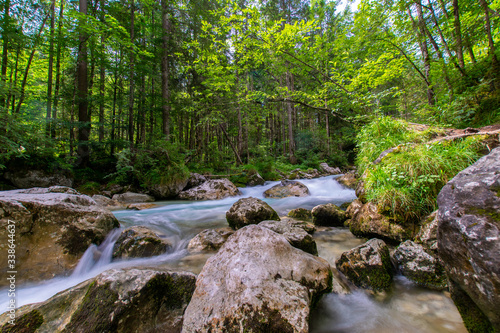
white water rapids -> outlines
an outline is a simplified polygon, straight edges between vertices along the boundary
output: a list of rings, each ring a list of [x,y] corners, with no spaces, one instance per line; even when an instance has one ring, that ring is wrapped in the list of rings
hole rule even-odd
[[[282,216],[292,209],[300,207],[310,209],[318,204],[328,203],[341,204],[355,199],[354,191],[343,187],[335,179],[335,175],[309,180],[299,180],[309,188],[310,196],[279,199],[263,199],[263,192],[279,182],[269,182],[262,186],[241,188],[242,195],[221,200],[205,201],[174,201],[158,202],[157,208],[140,211],[123,210],[114,212],[123,228],[135,225],[150,227],[168,236],[169,240],[174,246],[165,254],[156,257],[124,260],[112,260],[111,256],[114,244],[122,229],[111,232],[100,246],[93,245],[87,250],[70,276],[54,278],[46,281],[19,286],[17,290],[17,306],[44,301],[61,291],[76,285],[108,269],[130,267],[154,267],[193,271],[198,274],[210,254],[190,255],[186,248],[190,239],[202,230],[227,226],[225,213],[239,198],[251,196],[262,199],[268,203]],[[357,291],[349,295],[327,295],[313,312],[311,320],[311,332],[323,333],[330,332],[449,332],[457,333],[466,332],[456,309],[450,299],[444,294],[418,288],[403,278],[397,278],[394,290],[381,299],[370,296],[365,291]],[[334,268],[336,258],[343,252],[363,243],[366,240],[356,239],[346,228],[327,228],[315,234],[320,256],[328,260]],[[7,309],[9,298],[5,289],[0,291],[0,309]]]

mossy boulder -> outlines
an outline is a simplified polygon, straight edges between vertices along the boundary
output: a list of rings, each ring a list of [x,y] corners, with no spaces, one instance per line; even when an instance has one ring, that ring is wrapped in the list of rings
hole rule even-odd
[[[432,253],[437,255],[438,248],[437,235],[438,226],[437,211],[435,211],[423,219],[420,230],[415,238],[415,242],[423,245],[426,249],[431,251]]]
[[[290,221],[264,221],[258,224],[258,225],[269,229],[275,232],[284,236],[289,242],[293,246],[304,251],[314,255],[318,255],[318,252],[316,243],[312,236],[305,229],[301,224],[297,224]]]
[[[141,193],[129,192],[125,192],[125,193],[113,195],[112,199],[120,203],[124,204],[139,203],[154,202],[155,198],[149,195]]]
[[[73,187],[73,179],[70,172],[48,172],[44,170],[21,170],[10,170],[4,174],[5,179],[9,180],[18,188],[22,189],[26,189],[36,187],[41,187],[62,186]]]
[[[391,243],[399,243],[412,238],[415,236],[418,225],[410,225],[397,222],[386,216],[380,213],[379,207],[375,204],[371,202],[364,203],[357,199],[351,203],[346,212],[350,219],[346,221],[346,224],[355,236],[367,238],[374,237],[382,239]]]
[[[291,246],[285,237],[266,228],[256,225],[250,225],[239,230],[229,238],[216,255],[208,259],[197,279],[196,289],[184,315],[183,332],[293,332],[306,333],[309,329],[308,322],[312,305],[317,303],[321,296],[332,289],[332,274],[329,264],[323,259],[309,254]]]
[[[495,332],[500,332],[500,274],[500,148],[494,148],[490,154],[480,159],[476,163],[457,174],[449,183],[444,186],[438,196],[438,226],[437,239],[439,256],[443,262],[446,273],[453,286],[451,298],[463,300],[457,306],[469,331],[479,331],[476,327],[492,327]],[[476,309],[471,313],[469,309]],[[480,312],[481,316],[476,315]]]
[[[145,269],[113,269],[102,273],[96,277],[57,294],[45,302],[23,306],[17,310],[18,318],[16,328],[11,332],[51,332],[84,333],[115,332],[180,332],[183,320],[183,313],[190,300],[195,288],[196,278],[195,274],[184,272],[173,272]],[[8,315],[3,313],[0,317],[0,326],[3,332],[9,332]]]
[[[196,173],[191,173],[184,188],[181,190],[187,190],[198,186],[202,184],[208,180],[206,177],[200,174]]]
[[[388,289],[392,285],[393,272],[393,268],[391,263],[389,250],[387,246],[382,240],[376,239],[372,239],[367,242],[349,251],[344,252],[336,261],[336,267],[341,272],[354,284],[359,287],[380,291]]]
[[[230,227],[235,230],[251,224],[257,224],[265,220],[281,220],[275,210],[265,202],[256,198],[250,197],[240,199],[235,203],[232,206],[226,214],[226,218]]]
[[[188,178],[181,178],[179,179],[173,179],[168,181],[164,180],[159,182],[153,182],[146,185],[147,190],[157,199],[162,200],[175,198],[186,186],[188,183]]]
[[[150,257],[160,255],[168,251],[172,246],[165,238],[165,237],[150,229],[140,226],[135,226],[124,230],[115,243],[112,256],[114,258],[131,258]]]
[[[75,268],[80,258],[91,244],[100,244],[111,230],[119,226],[118,221],[111,212],[98,206],[95,201],[86,195],[81,195],[72,188],[58,186],[49,188],[38,188],[0,192],[0,250],[6,254],[9,236],[8,225],[15,226],[17,283],[47,279],[51,278],[57,275],[67,273]],[[1,255],[0,260],[1,267],[7,267],[7,255]],[[4,279],[0,281],[0,286],[5,286],[8,281]]]
[[[356,189],[358,181],[358,179],[355,172],[351,172],[344,174],[334,180],[336,181],[347,188]]]
[[[311,211],[303,208],[298,208],[291,210],[288,214],[288,216],[294,218],[302,220],[309,221],[312,219]]]
[[[428,288],[438,290],[443,290],[447,289],[447,279],[442,266],[437,258],[425,251],[424,247],[421,245],[408,240],[398,246],[393,255],[394,261],[402,274],[419,285]]]
[[[314,207],[311,212],[312,217],[312,221],[315,225],[326,226],[335,226],[339,227],[344,226],[344,223],[348,218],[346,213],[337,206],[333,204],[329,203],[327,204],[319,205]]]
[[[309,189],[305,185],[300,182],[296,181],[291,181],[285,180],[287,181],[281,181],[281,183],[274,186],[267,190],[263,193],[264,197],[269,198],[274,198],[297,197],[304,197],[309,195]]]
[[[240,192],[236,186],[232,182],[227,179],[216,179],[203,182],[202,184],[179,193],[178,198],[182,200],[218,200],[233,196],[236,196],[240,194]]]
[[[226,228],[211,229],[207,229],[203,231],[198,234],[189,242],[188,246],[188,250],[191,252],[216,251],[225,243],[229,236],[233,234],[234,230],[226,227]]]

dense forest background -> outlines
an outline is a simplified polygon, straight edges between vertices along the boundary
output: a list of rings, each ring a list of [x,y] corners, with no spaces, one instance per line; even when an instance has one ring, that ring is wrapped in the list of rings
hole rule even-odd
[[[184,177],[190,171],[226,173],[244,169],[256,169],[268,179],[275,177],[275,168],[316,167],[322,160],[339,167],[352,164],[355,154],[355,135],[360,127],[376,117],[391,116],[415,122],[455,127],[480,126],[500,121],[500,66],[497,49],[500,23],[500,0],[362,0],[354,13],[349,6],[340,11],[340,1],[307,1],[285,0],[256,1],[82,0],[2,0],[1,4],[0,167],[4,170],[29,167],[71,171],[79,181],[126,182],[148,176],[148,181]]]

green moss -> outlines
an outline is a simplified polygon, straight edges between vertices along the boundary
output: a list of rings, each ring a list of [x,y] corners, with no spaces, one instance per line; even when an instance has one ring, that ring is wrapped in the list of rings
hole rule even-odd
[[[451,297],[455,304],[463,320],[465,326],[470,333],[493,333],[494,329],[492,325],[486,316],[478,307],[470,297],[457,284],[450,280],[450,285]]]
[[[8,323],[3,326],[0,333],[33,333],[43,324],[44,320],[43,316],[38,310],[34,310],[30,312],[25,314],[19,318],[15,322],[15,326]]]
[[[484,208],[471,207],[470,209],[470,213],[477,215],[483,216],[488,218],[495,222],[500,222],[500,212],[495,209],[491,208],[492,209]]]
[[[119,304],[117,304],[118,298],[118,294],[110,289],[110,283],[99,285],[92,283],[87,290],[87,292],[81,304],[71,317],[71,321],[66,326],[63,332],[67,333],[80,332],[90,333],[107,332],[116,332],[117,328],[117,323],[110,318],[112,312],[116,316],[120,313],[121,309]]]
[[[302,208],[292,209],[288,214],[288,216],[293,218],[305,220],[311,220],[312,217],[311,212],[312,211]]]
[[[146,295],[147,298],[152,297],[155,301],[156,307],[158,308],[163,305],[168,309],[177,309],[182,308],[188,304],[194,292],[195,286],[195,278],[180,276],[174,273],[171,274],[162,274],[156,276],[149,281],[141,292],[141,294]]]

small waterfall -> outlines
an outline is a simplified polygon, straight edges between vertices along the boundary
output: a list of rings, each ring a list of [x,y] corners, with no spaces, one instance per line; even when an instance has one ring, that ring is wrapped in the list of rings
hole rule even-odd
[[[104,241],[101,245],[97,246],[93,244],[88,248],[80,260],[77,266],[71,275],[73,278],[87,275],[92,271],[98,269],[107,265],[111,263],[113,250],[114,245],[122,231],[121,229],[114,229],[109,233]]]

